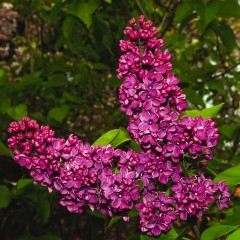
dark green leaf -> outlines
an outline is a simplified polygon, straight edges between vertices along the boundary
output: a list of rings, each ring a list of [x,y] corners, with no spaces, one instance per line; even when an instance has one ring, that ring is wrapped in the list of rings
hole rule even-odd
[[[48,233],[47,234],[42,236],[37,239],[39,240],[62,240],[62,238],[54,234]]]
[[[12,151],[8,148],[1,142],[0,143],[0,152],[5,155],[11,157],[13,157],[13,155]]]
[[[66,12],[77,17],[86,24],[87,28],[89,28],[92,22],[92,16],[93,14],[96,10],[99,5],[100,1],[98,0],[79,1],[75,0],[67,9]]]
[[[174,228],[172,227],[170,231],[167,233],[166,234],[162,233],[160,237],[156,238],[150,237],[146,235],[142,234],[141,235],[140,240],[151,240],[149,239],[156,240],[172,240],[176,239],[178,235]]]
[[[123,217],[119,216],[116,216],[112,218],[109,223],[105,229],[106,231],[108,229]]]
[[[231,232],[237,228],[238,226],[221,225],[217,225],[209,228],[204,231],[201,238],[203,240],[214,240]]]
[[[131,148],[136,152],[141,152],[142,150],[138,144],[137,145],[136,141],[131,141],[130,144]]]
[[[7,110],[8,115],[11,117],[15,120],[19,120],[23,117],[27,115],[27,106],[24,104],[20,104],[15,107],[12,107]]]
[[[229,18],[233,17],[238,18],[240,18],[240,8],[239,1],[237,0],[226,0],[222,1],[218,1],[221,2],[219,11],[218,16],[220,17]]]
[[[236,131],[239,127],[240,126],[236,124],[233,124],[229,125],[223,125],[219,127],[219,132],[224,135],[228,137],[229,139],[233,139],[232,138],[234,135]]]
[[[11,195],[9,190],[6,186],[2,185],[0,185],[0,209],[3,208],[7,207],[9,204],[11,200]]]
[[[230,53],[236,45],[236,39],[233,31],[228,25],[224,24],[223,24],[219,26],[215,29],[215,30],[217,34],[218,34],[221,39],[223,43],[223,44]]]
[[[206,5],[205,4],[204,19],[204,28],[203,26],[204,30],[212,20],[215,19],[219,11],[220,4],[219,0],[214,0],[212,1],[208,1]]]
[[[28,185],[33,183],[33,180],[31,179],[21,179],[19,180],[18,181],[16,187],[17,192],[21,190],[25,187],[28,186]]]
[[[48,115],[55,120],[59,122],[62,122],[66,117],[69,111],[69,109],[68,105],[65,105],[60,108],[54,108],[49,111]]]
[[[42,198],[41,196],[38,202],[38,209],[37,207],[38,214],[40,217],[43,223],[46,223],[49,217],[50,213],[50,205],[49,201],[45,196],[44,194]]]
[[[234,186],[238,184],[240,184],[240,164],[236,166],[228,169],[224,171],[217,175],[215,179],[214,180],[216,183],[220,181],[221,180],[225,180],[226,184],[228,184],[230,186]]]

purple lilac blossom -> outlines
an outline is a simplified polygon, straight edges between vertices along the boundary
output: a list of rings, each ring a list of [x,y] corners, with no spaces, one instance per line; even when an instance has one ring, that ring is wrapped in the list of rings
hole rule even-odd
[[[71,133],[67,140],[54,137],[56,133],[47,126],[40,126],[37,122],[26,117],[19,121],[10,123],[8,131],[12,136],[8,140],[8,146],[14,149],[14,160],[24,167],[28,169],[35,182],[47,187],[49,191],[58,190],[60,197],[60,204],[66,207],[71,212],[82,214],[85,205],[89,207],[92,211],[97,210],[111,217],[121,215],[125,221],[129,221],[129,211],[136,207],[139,213],[141,231],[150,236],[158,236],[169,231],[176,219],[185,220],[194,216],[201,218],[204,211],[208,210],[209,204],[217,202],[220,210],[227,208],[230,200],[229,188],[223,180],[216,184],[201,173],[197,176],[184,177],[179,163],[186,160],[191,167],[199,161],[199,166],[206,166],[207,162],[201,162],[212,158],[212,149],[217,143],[219,136],[217,126],[210,118],[205,120],[200,117],[193,118],[186,116],[180,118],[186,107],[186,97],[179,86],[180,81],[172,72],[171,54],[166,50],[162,50],[164,43],[162,39],[156,38],[157,30],[151,21],[145,21],[145,16],[140,16],[138,21],[134,19],[130,20],[130,25],[123,32],[129,39],[120,41],[120,48],[123,54],[120,58],[117,77],[125,79],[119,89],[120,109],[130,116],[128,130],[132,137],[139,145],[142,151],[138,153],[130,149],[126,151],[113,149],[111,145],[105,146],[92,146],[88,143],[84,143]],[[172,197],[160,191],[161,185],[171,185]]]

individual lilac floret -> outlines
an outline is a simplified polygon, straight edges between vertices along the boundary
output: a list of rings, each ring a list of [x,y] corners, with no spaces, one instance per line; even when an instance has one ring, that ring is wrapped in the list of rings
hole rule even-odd
[[[136,205],[137,210],[139,210],[140,224],[141,231],[145,233],[149,236],[153,236],[155,237],[160,236],[162,232],[164,233],[168,232],[171,228],[173,223],[173,221],[177,219],[177,215],[175,210],[174,207],[174,200],[172,197],[168,197],[165,192],[154,192],[152,191],[151,193],[147,193],[143,198],[142,202],[141,202],[137,204]]]
[[[181,220],[186,220],[190,217],[195,216],[198,218],[202,218],[203,212],[208,210],[209,204],[213,203],[217,201],[219,204],[218,206],[220,210],[227,208],[230,198],[230,194],[228,193],[229,187],[222,181],[215,185],[212,179],[206,179],[202,172],[199,177],[195,176],[191,176],[190,178],[181,178],[179,182],[171,187],[173,192],[173,196],[176,202],[176,210]]]

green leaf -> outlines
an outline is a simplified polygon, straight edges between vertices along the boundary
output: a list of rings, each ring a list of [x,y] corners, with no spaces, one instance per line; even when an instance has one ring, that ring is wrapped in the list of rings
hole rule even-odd
[[[232,138],[234,135],[236,131],[239,127],[239,125],[237,124],[233,124],[229,125],[223,125],[219,127],[219,132],[224,135],[228,137],[229,139],[233,139]]]
[[[212,20],[215,19],[218,13],[220,5],[219,0],[213,0],[215,1],[210,1],[205,5],[204,18],[204,30]]]
[[[224,0],[226,1],[221,1],[220,7],[218,15],[220,17],[229,18],[233,17],[238,18],[240,18],[240,6],[238,0]]]
[[[108,229],[122,218],[121,216],[116,216],[112,218],[109,222],[109,223],[105,229],[106,231]]]
[[[234,186],[238,184],[240,184],[240,164],[238,165],[230,168],[224,171],[217,175],[215,179],[214,180],[216,183],[220,181],[221,180],[225,180],[226,184],[230,186]]]
[[[163,232],[160,236],[161,237],[156,238],[147,236],[148,235],[141,234],[140,240],[148,240],[152,239],[153,240],[173,240],[177,238],[178,236],[178,235],[174,228],[172,227],[170,231],[168,233],[164,234]]]
[[[39,217],[43,223],[46,223],[50,215],[51,210],[50,209],[50,202],[48,196],[48,194],[40,193],[42,194],[38,195],[37,202],[36,201],[37,209],[37,213]]]
[[[7,110],[8,115],[13,118],[13,119],[18,121],[19,120],[23,117],[27,115],[27,106],[24,104],[20,104],[14,107],[12,107]]]
[[[113,148],[115,148],[121,144],[127,141],[130,141],[131,139],[128,131],[124,128],[120,127],[119,130],[118,134],[113,138],[110,144],[111,144]]]
[[[223,24],[214,29],[219,36],[220,37],[223,44],[228,51],[231,52],[236,45],[236,39],[233,30],[227,25],[225,24]]]
[[[6,186],[2,185],[0,185],[0,209],[3,208],[7,207],[9,204],[11,200],[11,195],[9,190]]]
[[[103,0],[106,2],[110,4],[112,3],[112,0]]]
[[[224,104],[225,103],[220,103],[222,104],[219,104],[213,107],[204,109],[202,110],[186,110],[186,113],[183,115],[188,116],[193,117],[193,118],[197,116],[201,116],[204,118],[202,119],[212,118],[217,115],[217,114],[221,109]]]
[[[236,205],[232,208],[230,209],[232,210],[231,214],[227,215],[223,220],[222,224],[226,225],[230,225],[235,226],[236,224],[236,223],[240,222],[240,206],[238,205]]]
[[[240,229],[237,230],[233,232],[233,233],[228,236],[226,240],[239,240],[240,233]]]
[[[175,15],[174,22],[177,23],[181,23],[186,17],[187,16],[191,14],[192,14],[193,10],[193,8],[190,3],[189,1],[183,1],[178,5]]]
[[[142,150],[140,146],[135,142],[137,141],[131,141],[130,144],[131,148],[136,152],[141,152]]]
[[[117,135],[119,131],[119,129],[114,129],[112,130],[111,130],[99,137],[93,144],[93,146],[99,146],[97,145],[107,146]]]
[[[209,228],[204,231],[201,238],[203,240],[214,240],[231,232],[237,228],[239,226],[222,225],[217,225]]]
[[[119,129],[114,129],[109,131],[97,139],[93,144],[93,146],[97,146],[99,145],[106,146],[109,144],[111,144],[113,148],[114,148],[123,143],[124,142],[129,141],[131,140],[128,131],[125,129],[120,127]]]
[[[13,155],[12,151],[8,148],[1,142],[0,143],[0,152],[5,155],[11,157],[13,157]]]
[[[33,183],[33,180],[31,179],[22,179],[18,180],[16,187],[17,192],[18,192],[24,188],[24,187],[28,186],[28,185]]]
[[[95,210],[93,211],[89,209],[87,209],[87,213],[95,217],[103,219],[106,219],[106,215],[103,214],[99,211]]]
[[[54,234],[48,233],[36,239],[41,240],[61,240],[62,238]]]
[[[68,114],[69,110],[69,106],[67,105],[65,105],[60,108],[53,108],[49,111],[48,116],[49,116],[55,120],[61,123],[65,119]]]
[[[67,8],[66,12],[77,17],[83,22],[84,22],[88,29],[92,23],[92,16],[93,14],[96,10],[99,5],[100,1],[99,0],[95,0],[81,1],[76,0]]]

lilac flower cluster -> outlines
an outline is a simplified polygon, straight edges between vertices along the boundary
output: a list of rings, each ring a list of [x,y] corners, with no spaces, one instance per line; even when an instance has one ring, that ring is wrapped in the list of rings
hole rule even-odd
[[[211,179],[206,179],[202,173],[199,177],[181,178],[182,170],[179,166],[180,162],[186,160],[190,166],[196,166],[197,162],[201,166],[206,166],[207,162],[200,162],[205,159],[212,159],[212,149],[217,143],[219,135],[215,124],[210,118],[205,120],[201,117],[192,118],[187,116],[179,117],[186,109],[186,97],[178,85],[180,81],[172,72],[171,56],[169,52],[160,50],[164,45],[163,39],[156,39],[157,30],[150,21],[145,21],[144,16],[140,16],[138,22],[134,19],[130,20],[130,25],[123,31],[129,40],[120,40],[120,48],[124,54],[119,58],[118,78],[124,78],[119,90],[120,107],[123,112],[130,116],[128,130],[131,134],[132,139],[137,141],[143,151],[138,155],[139,161],[134,166],[138,177],[143,183],[144,187],[142,203],[135,205],[139,211],[141,230],[150,236],[158,236],[162,232],[167,232],[175,219],[172,214],[176,214],[177,219],[185,220],[190,216],[202,217],[202,212],[207,210],[209,204],[218,201],[220,209],[227,207],[230,197],[227,187],[223,181],[215,185]],[[176,185],[172,185],[173,197],[169,197],[158,191],[159,184],[169,184],[170,179]],[[171,205],[169,214],[165,208],[164,217],[158,201],[168,201]],[[188,189],[181,187],[185,182],[189,182]],[[131,162],[131,166],[127,165],[131,169],[133,165]]]
[[[221,181],[217,184],[214,184],[213,180],[209,179],[206,179],[204,175],[201,172],[199,177],[193,176],[189,178],[181,178],[179,182],[171,187],[173,192],[173,196],[176,202],[176,210],[179,214],[179,218],[182,220],[187,220],[188,217],[195,216],[201,219],[202,215],[202,211],[207,211],[210,203],[218,202],[219,208],[221,210],[224,208],[228,207],[228,204],[230,196],[229,192],[229,187],[223,182],[225,181]]]
[[[114,162],[120,156],[132,155],[119,149],[115,150],[109,145],[105,147],[100,146],[94,147],[87,143],[85,144],[71,133],[67,140],[56,138],[54,132],[46,126],[41,126],[34,120],[32,120],[26,117],[19,121],[11,123],[8,130],[13,136],[8,139],[8,146],[14,149],[14,159],[22,166],[26,167],[29,171],[35,182],[47,186],[50,192],[56,189],[60,194],[60,204],[67,207],[69,211],[82,214],[84,206],[89,206],[91,210],[98,210],[112,217],[116,215],[122,215],[125,221],[129,220],[128,212],[132,209],[140,197],[139,194],[140,187],[136,184],[136,172],[131,171],[119,162],[119,172],[113,172]]]
[[[70,212],[81,213],[86,205],[93,211],[97,210],[111,217],[121,215],[125,221],[129,220],[129,211],[135,207],[139,212],[141,231],[150,236],[158,236],[169,231],[176,219],[185,220],[191,217],[201,218],[204,211],[208,210],[209,204],[217,202],[220,210],[227,207],[230,199],[229,187],[222,181],[215,185],[211,179],[205,178],[202,172],[199,176],[184,176],[182,167],[186,159],[190,166],[212,157],[211,149],[216,145],[219,134],[215,124],[210,118],[205,120],[200,117],[192,118],[187,116],[179,117],[185,111],[186,103],[186,97],[178,85],[180,81],[172,74],[171,54],[167,51],[160,51],[164,44],[162,39],[156,39],[157,30],[150,21],[145,21],[142,15],[137,22],[135,19],[130,20],[130,26],[123,30],[130,40],[120,40],[120,48],[124,53],[119,59],[118,78],[125,78],[120,88],[120,96],[121,110],[130,116],[128,129],[131,134],[132,139],[137,141],[142,150],[139,154],[131,149],[124,151],[120,149],[114,149],[110,146],[92,146],[88,143],[84,143],[72,134],[66,140],[55,137],[55,133],[47,126],[40,126],[35,120],[31,120],[26,117],[19,121],[10,123],[8,131],[12,136],[8,140],[8,146],[14,149],[14,159],[21,165],[28,169],[35,182],[48,187],[49,191],[58,190],[60,197],[60,204],[67,207]],[[171,190],[168,196],[163,190],[167,188]]]

